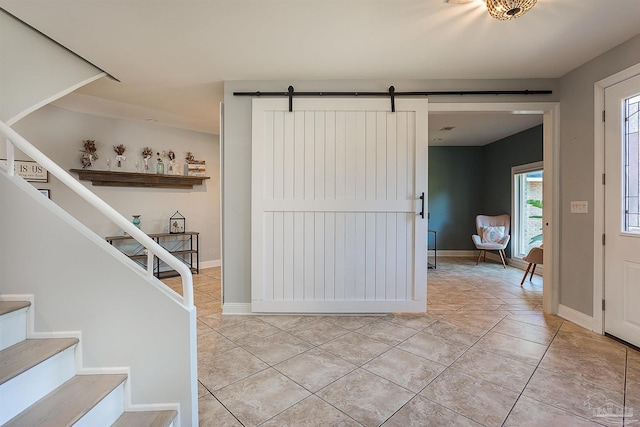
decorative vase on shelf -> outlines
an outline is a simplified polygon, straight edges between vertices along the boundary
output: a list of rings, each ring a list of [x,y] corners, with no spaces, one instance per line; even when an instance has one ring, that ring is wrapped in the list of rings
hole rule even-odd
[[[156,174],[164,174],[164,164],[161,159],[158,159],[158,160],[156,164]]]
[[[142,215],[133,215],[133,219],[132,222],[139,230],[140,228],[140,222],[141,224],[140,216]]]

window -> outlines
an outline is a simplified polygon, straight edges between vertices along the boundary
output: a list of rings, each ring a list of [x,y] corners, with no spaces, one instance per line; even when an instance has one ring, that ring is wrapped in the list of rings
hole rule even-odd
[[[625,117],[624,126],[624,156],[625,163],[624,184],[625,222],[624,232],[640,233],[640,168],[639,137],[640,117],[639,113],[640,95],[626,99],[624,105],[624,113]]]
[[[541,246],[542,242],[542,214],[543,192],[543,172],[542,161],[512,168],[513,184],[513,202],[512,258],[521,258],[526,256],[531,248]]]

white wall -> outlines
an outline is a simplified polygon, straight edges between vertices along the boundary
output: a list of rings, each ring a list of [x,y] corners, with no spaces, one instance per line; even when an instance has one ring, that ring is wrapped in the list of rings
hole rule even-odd
[[[0,79],[0,120],[7,122],[29,111],[31,107],[47,100],[52,101],[62,92],[79,83],[84,82],[103,74],[100,70],[48,39],[40,35],[24,24],[0,10]]]
[[[95,187],[88,181],[80,181],[124,216],[131,219],[134,214],[141,214],[142,230],[148,233],[167,231],[169,217],[178,210],[185,216],[188,231],[200,231],[200,253],[201,267],[218,265],[220,258],[220,219],[219,148],[218,136],[142,123],[78,113],[47,105],[14,124],[14,129],[64,169],[81,168],[80,157],[84,139],[96,140],[99,158],[92,169],[107,170],[106,158],[110,157],[112,162],[111,169],[134,172],[136,159],[143,165],[141,151],[144,146],[150,146],[155,151],[173,149],[182,168],[185,151],[192,151],[195,157],[206,161],[208,180],[190,190],[180,189],[118,187]],[[33,183],[38,188],[50,188],[52,200],[102,237],[123,234],[120,229],[101,216],[89,205],[64,186],[54,177],[50,176],[50,183]],[[126,160],[122,168],[117,169],[113,145],[126,145]],[[15,158],[28,160],[18,152]],[[0,157],[4,157],[4,145],[0,149]]]
[[[81,345],[84,369],[93,372],[130,366],[132,404],[139,405],[180,403],[182,427],[194,425],[197,414],[196,369],[196,327],[195,310],[188,310],[176,298],[168,297],[173,293],[156,279],[146,279],[143,272],[131,267],[132,262],[114,248],[80,224],[18,177],[9,177],[0,170],[0,192],[4,201],[0,204],[0,220],[2,235],[0,242],[0,294],[33,294],[35,298],[35,333],[82,331]]]

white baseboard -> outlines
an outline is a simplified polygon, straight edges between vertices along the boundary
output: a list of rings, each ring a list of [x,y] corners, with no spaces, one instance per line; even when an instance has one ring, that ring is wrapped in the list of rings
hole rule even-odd
[[[221,265],[221,260],[219,259],[217,260],[212,260],[200,262],[200,268],[202,269],[209,268],[220,267]]]
[[[252,315],[251,307],[251,303],[224,303],[222,307],[223,308],[222,315]]]
[[[569,307],[560,304],[558,307],[558,316],[559,316],[578,325],[591,331],[593,331],[593,317],[587,315]]]

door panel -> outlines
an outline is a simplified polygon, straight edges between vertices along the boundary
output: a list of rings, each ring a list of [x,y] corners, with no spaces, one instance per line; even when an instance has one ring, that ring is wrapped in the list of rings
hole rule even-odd
[[[426,220],[418,215],[421,206],[419,196],[427,187],[427,100],[396,102],[396,113],[389,112],[389,100],[367,100],[295,99],[295,112],[288,112],[288,100],[255,99],[253,107],[252,266],[252,310],[256,312],[359,312],[426,311]]]
[[[638,203],[640,196],[640,160],[638,146],[639,125],[638,108],[640,104],[640,75],[605,89],[605,101],[607,116],[605,127],[605,168],[607,179],[605,190],[605,227],[606,239],[604,268],[605,272],[605,332],[640,347],[640,316],[637,309],[640,298],[640,225],[637,220],[640,215]]]

